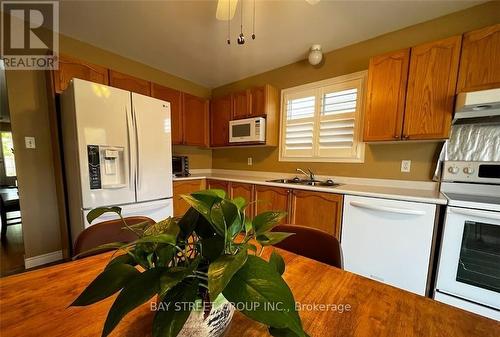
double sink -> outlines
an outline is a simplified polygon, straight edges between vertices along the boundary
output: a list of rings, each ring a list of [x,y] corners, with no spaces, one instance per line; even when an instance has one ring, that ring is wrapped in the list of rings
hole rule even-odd
[[[330,179],[326,180],[309,180],[301,179],[297,177],[296,177],[292,179],[281,179],[267,180],[267,182],[280,183],[285,184],[289,184],[304,185],[311,186],[330,187],[335,187],[341,185],[334,182],[334,181]]]

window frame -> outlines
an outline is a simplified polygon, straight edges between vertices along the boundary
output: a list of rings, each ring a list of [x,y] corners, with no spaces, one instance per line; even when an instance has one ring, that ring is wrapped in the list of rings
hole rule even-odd
[[[281,104],[279,134],[279,162],[328,162],[351,163],[363,163],[365,155],[365,144],[362,140],[363,134],[364,103],[365,105],[367,79],[368,71],[366,70],[327,79],[281,90]],[[346,157],[336,157],[326,156],[322,157],[318,155],[319,149],[319,126],[321,119],[322,100],[325,91],[330,87],[338,86],[345,82],[357,81],[356,80],[360,82],[358,87],[356,109],[354,113],[354,133],[353,142],[356,147],[353,155]],[[297,156],[285,155],[285,143],[287,120],[287,104],[286,99],[291,96],[301,96],[302,93],[315,91],[315,110],[313,120],[313,154],[310,156]]]

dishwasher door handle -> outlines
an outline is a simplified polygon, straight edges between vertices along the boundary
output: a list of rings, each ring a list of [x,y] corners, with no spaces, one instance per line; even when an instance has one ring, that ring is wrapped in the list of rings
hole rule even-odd
[[[387,206],[373,205],[361,202],[355,201],[350,201],[350,205],[355,207],[384,212],[401,214],[410,215],[425,215],[426,213],[425,211],[408,209],[402,208],[389,207]]]

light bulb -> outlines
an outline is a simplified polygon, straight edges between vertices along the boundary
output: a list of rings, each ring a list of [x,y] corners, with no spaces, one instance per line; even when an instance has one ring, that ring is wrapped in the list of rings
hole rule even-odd
[[[322,60],[322,56],[321,45],[313,45],[310,50],[310,52],[308,56],[308,60],[311,65],[318,65]]]

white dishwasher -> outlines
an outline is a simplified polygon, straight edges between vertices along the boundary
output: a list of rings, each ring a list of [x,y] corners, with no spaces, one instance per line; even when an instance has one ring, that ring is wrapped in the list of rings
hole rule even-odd
[[[341,240],[345,270],[391,285],[418,294],[425,296],[433,237],[435,213],[437,205],[366,197],[345,196]]]

